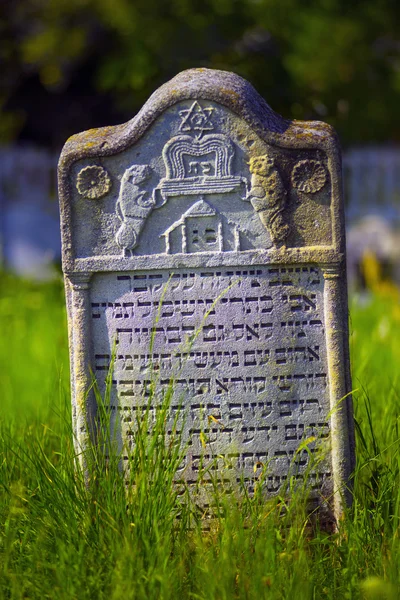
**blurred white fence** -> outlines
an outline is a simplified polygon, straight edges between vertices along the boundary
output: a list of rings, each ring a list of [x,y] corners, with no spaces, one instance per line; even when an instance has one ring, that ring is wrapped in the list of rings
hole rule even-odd
[[[58,155],[33,147],[0,147],[0,257],[3,264],[16,272],[42,278],[51,277],[53,261],[60,261],[60,244],[59,219],[56,186],[56,170]],[[346,207],[348,225],[354,223],[366,215],[378,215],[393,224],[400,225],[400,148],[371,147],[348,150],[344,155],[343,160]]]
[[[18,273],[44,279],[53,276],[53,263],[60,260],[60,235],[58,203],[56,185],[56,170],[58,157],[54,154],[36,147],[0,147],[0,248],[2,264]]]
[[[372,147],[368,148],[351,149],[343,155],[344,184],[347,224],[351,224],[368,215],[377,215],[382,218],[397,226],[400,224],[400,148],[380,147]]]

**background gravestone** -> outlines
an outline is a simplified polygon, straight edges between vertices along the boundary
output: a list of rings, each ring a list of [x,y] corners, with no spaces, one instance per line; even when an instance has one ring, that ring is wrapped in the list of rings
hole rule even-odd
[[[344,241],[340,151],[332,128],[320,122],[288,122],[275,113],[246,81],[231,73],[197,69],[183,72],[156,91],[136,117],[124,125],[85,132],[72,137],[63,148],[59,168],[63,255],[69,322],[74,422],[78,449],[87,444],[88,424],[96,415],[95,397],[88,395],[92,369],[101,384],[109,368],[114,345],[116,349],[111,402],[124,454],[132,447],[134,424],[148,403],[150,382],[156,378],[156,394],[151,399],[151,414],[155,416],[172,376],[175,380],[169,427],[183,397],[184,439],[189,440],[188,451],[177,477],[195,485],[200,465],[215,461],[223,477],[233,485],[242,478],[251,492],[264,464],[269,464],[264,490],[270,495],[280,492],[289,473],[301,482],[306,473],[315,503],[328,498],[330,510],[338,517],[353,463],[353,436],[349,370]],[[325,440],[326,455],[309,470],[319,441]],[[306,440],[307,448],[298,448]]]

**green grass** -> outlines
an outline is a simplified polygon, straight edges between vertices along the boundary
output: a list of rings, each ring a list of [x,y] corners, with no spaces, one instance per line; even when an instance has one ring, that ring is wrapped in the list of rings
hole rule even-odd
[[[163,444],[161,419],[155,435],[138,443],[130,463],[134,482],[128,500],[115,456],[106,460],[89,454],[91,478],[87,485],[81,473],[74,469],[74,452],[71,438],[68,355],[63,290],[61,284],[35,285],[2,274],[0,281],[0,381],[1,401],[0,442],[0,599],[96,599],[187,598],[199,600],[240,598],[303,599],[339,598],[394,599],[400,596],[400,563],[399,520],[400,515],[399,442],[400,389],[398,378],[400,359],[400,310],[393,300],[376,297],[366,304],[353,303],[351,314],[351,347],[357,428],[357,469],[355,475],[353,506],[344,517],[338,534],[329,534],[308,528],[304,500],[300,493],[282,514],[276,502],[262,503],[257,496],[236,504],[216,492],[224,518],[217,518],[210,531],[204,532],[195,520],[189,530],[191,504],[184,510],[171,483],[179,457],[179,447],[167,447]]]

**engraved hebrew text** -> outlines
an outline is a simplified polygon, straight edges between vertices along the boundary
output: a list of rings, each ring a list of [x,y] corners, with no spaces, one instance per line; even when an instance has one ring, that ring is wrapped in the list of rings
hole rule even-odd
[[[132,447],[135,422],[151,400],[150,417],[155,419],[166,392],[174,387],[167,428],[171,433],[175,417],[189,448],[177,477],[194,484],[201,469],[208,465],[210,474],[216,470],[234,484],[243,478],[250,492],[261,469],[268,464],[267,492],[278,492],[289,473],[301,480],[307,470],[316,447],[314,442],[299,452],[301,442],[308,439],[328,440],[330,435],[329,396],[323,302],[324,279],[319,269],[311,266],[263,267],[251,269],[184,269],[95,275],[91,296],[91,317],[94,336],[94,366],[99,381],[110,368],[113,344],[116,348],[113,376],[112,410],[119,424],[125,454]],[[330,461],[325,459],[313,473],[315,489],[331,477]]]

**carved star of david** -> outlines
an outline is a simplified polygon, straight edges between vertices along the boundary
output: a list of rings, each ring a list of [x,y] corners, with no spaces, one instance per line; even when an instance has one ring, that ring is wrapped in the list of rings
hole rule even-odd
[[[210,119],[214,108],[212,107],[202,108],[198,102],[195,100],[190,109],[180,111],[179,113],[182,119],[180,127],[180,131],[185,132],[195,132],[196,137],[201,137],[204,131],[209,131],[215,129]]]

